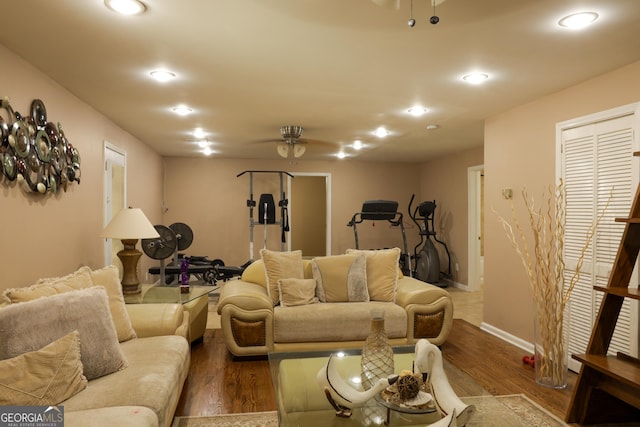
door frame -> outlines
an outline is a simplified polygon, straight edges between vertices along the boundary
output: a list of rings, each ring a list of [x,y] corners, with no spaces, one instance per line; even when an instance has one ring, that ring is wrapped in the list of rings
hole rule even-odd
[[[481,236],[481,187],[482,183],[481,176],[484,171],[484,164],[473,166],[467,168],[468,182],[468,281],[467,290],[472,291],[479,290],[481,285],[479,275],[482,259],[478,237]]]
[[[103,160],[104,164],[103,177],[103,228],[106,227],[112,218],[111,211],[113,191],[111,185],[112,172],[109,166],[111,162],[116,162],[124,168],[123,179],[123,187],[122,192],[123,202],[122,206],[127,206],[127,156],[126,151],[105,140],[103,147]],[[113,239],[105,238],[103,247],[104,253],[104,265],[107,266],[114,263],[112,256]]]
[[[310,176],[325,177],[326,214],[325,212],[326,220],[326,228],[325,233],[326,239],[325,243],[326,249],[326,256],[331,255],[331,214],[331,173],[324,173],[320,172],[316,173],[312,172],[289,172],[294,178],[287,177],[287,194],[291,195],[291,182],[297,176]],[[291,236],[287,241],[287,250],[291,252]],[[291,219],[291,212],[296,208],[291,202],[289,208]],[[290,229],[295,230],[295,224],[290,223]],[[293,234],[293,231],[289,232]]]

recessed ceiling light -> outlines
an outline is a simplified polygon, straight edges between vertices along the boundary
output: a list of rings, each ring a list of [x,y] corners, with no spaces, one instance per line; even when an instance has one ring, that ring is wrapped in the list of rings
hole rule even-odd
[[[202,152],[204,155],[208,156],[214,153],[214,152],[211,148],[207,147],[203,149]]]
[[[346,158],[346,153],[345,153],[342,151],[338,152],[336,155],[339,159],[343,159]]]
[[[146,9],[146,7],[141,1],[137,0],[104,0],[105,5],[110,9],[118,13],[125,15],[134,15],[143,13]]]
[[[383,127],[379,127],[372,133],[376,136],[380,138],[383,138],[389,135],[392,133],[385,128]]]
[[[479,84],[483,82],[488,79],[489,75],[482,73],[472,73],[465,75],[461,78],[465,81],[472,84]]]
[[[205,138],[206,134],[202,128],[195,128],[192,134],[193,134],[195,138],[201,139]]]
[[[599,16],[596,12],[580,12],[578,13],[572,14],[564,17],[558,21],[558,25],[566,28],[573,29],[581,29],[591,24],[597,20]]]
[[[171,109],[176,114],[180,115],[181,116],[185,116],[190,114],[194,111],[192,109],[186,106],[177,106]]]
[[[150,76],[155,80],[159,82],[166,82],[176,78],[176,77],[175,73],[165,70],[154,70],[149,73]]]
[[[408,112],[409,114],[415,117],[419,117],[427,113],[428,109],[420,106],[415,106],[410,108],[409,107]]]
[[[352,148],[356,150],[359,150],[363,148],[363,144],[362,141],[358,140],[355,140],[352,145]]]
[[[201,140],[197,141],[197,143],[200,148],[207,148],[209,145],[209,141],[207,140]]]
[[[440,126],[437,124],[430,124],[426,126],[426,129],[429,130],[434,130],[439,128]]]

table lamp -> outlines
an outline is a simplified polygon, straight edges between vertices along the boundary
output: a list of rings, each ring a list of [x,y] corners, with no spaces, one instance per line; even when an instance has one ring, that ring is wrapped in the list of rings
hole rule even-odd
[[[137,265],[142,253],[135,248],[138,239],[157,238],[159,234],[144,214],[141,209],[128,207],[119,211],[102,232],[100,237],[121,239],[124,248],[116,254],[121,261],[123,268],[123,276],[121,281],[123,294],[137,294],[141,292],[140,283],[137,276]]]

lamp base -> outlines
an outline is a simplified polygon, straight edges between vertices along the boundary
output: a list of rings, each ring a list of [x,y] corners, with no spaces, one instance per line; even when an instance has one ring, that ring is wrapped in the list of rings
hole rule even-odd
[[[124,249],[118,252],[117,255],[121,262],[123,267],[123,277],[121,282],[124,295],[137,294],[141,293],[140,283],[137,276],[137,265],[142,253],[135,248],[138,239],[121,239]]]

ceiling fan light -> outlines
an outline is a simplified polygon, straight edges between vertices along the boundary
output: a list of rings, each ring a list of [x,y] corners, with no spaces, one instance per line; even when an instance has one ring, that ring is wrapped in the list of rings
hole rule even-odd
[[[305,153],[306,149],[307,148],[303,145],[299,144],[294,144],[293,146],[292,144],[290,151],[293,151],[293,157],[296,158],[300,158]]]
[[[289,156],[289,145],[285,143],[282,143],[277,145],[277,152],[280,156],[284,158],[288,158]]]

